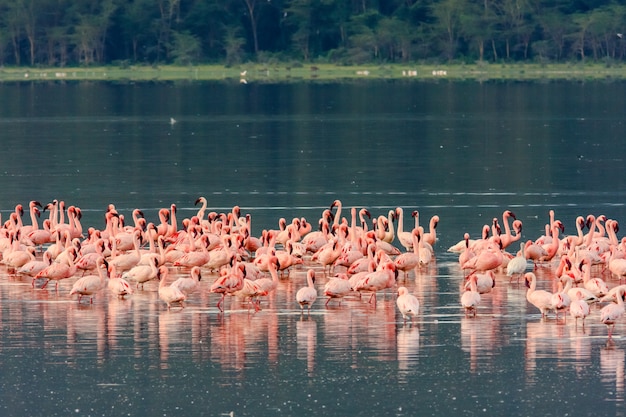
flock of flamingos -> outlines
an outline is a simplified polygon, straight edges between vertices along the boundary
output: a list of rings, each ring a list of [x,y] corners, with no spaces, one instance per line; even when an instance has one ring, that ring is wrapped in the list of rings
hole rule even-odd
[[[376,303],[376,293],[392,289],[397,292],[397,307],[405,323],[420,313],[419,299],[398,283],[399,274],[406,276],[434,260],[439,216],[432,216],[427,228],[420,226],[418,211],[411,213],[415,226],[404,231],[404,211],[399,207],[373,219],[367,209],[351,208],[349,217],[342,217],[342,202],[336,199],[313,223],[304,218],[280,219],[276,230],[264,230],[259,238],[251,234],[251,215],[242,216],[237,205],[228,213],[208,212],[206,198],[200,197],[196,202],[198,213],[177,223],[175,205],[159,210],[159,224],[147,222],[139,208],[132,211],[132,224],[110,204],[105,212],[106,226],[103,230],[92,227],[82,228],[80,208],[56,200],[44,206],[35,200],[29,203],[30,223],[23,221],[24,207],[19,203],[2,227],[0,238],[1,261],[13,275],[32,278],[32,286],[44,289],[52,280],[57,290],[61,280],[73,280],[69,295],[91,302],[97,293],[109,291],[121,299],[141,289],[147,281],[158,280],[158,296],[169,307],[182,307],[190,293],[205,290],[200,285],[203,271],[212,271],[218,277],[210,284],[209,291],[220,296],[216,307],[222,312],[225,296],[239,297],[249,304],[248,310],[258,311],[263,299],[275,290],[294,265],[304,265],[307,270],[307,284],[298,290],[295,297],[303,313],[309,311],[319,296],[316,278],[324,280],[323,293],[327,305],[333,299],[340,303],[344,296],[367,293],[370,303]],[[607,325],[609,340],[615,324],[624,313],[625,285],[619,285],[626,274],[626,238],[617,239],[618,222],[603,216],[577,217],[575,234],[563,236],[564,226],[552,213],[544,235],[534,240],[521,241],[522,224],[511,211],[505,210],[501,222],[495,217],[491,225],[484,225],[480,239],[471,239],[469,234],[447,250],[458,254],[460,268],[464,271],[465,281],[459,302],[468,316],[475,316],[483,294],[489,293],[495,284],[496,272],[526,283],[528,302],[539,309],[542,316],[568,314],[584,324],[592,303],[603,303],[599,320]],[[554,291],[538,289],[534,270],[540,263],[556,267]],[[171,267],[189,270],[188,276],[173,280],[167,278]],[[505,249],[519,245],[515,256]],[[608,286],[602,276],[614,284]]]

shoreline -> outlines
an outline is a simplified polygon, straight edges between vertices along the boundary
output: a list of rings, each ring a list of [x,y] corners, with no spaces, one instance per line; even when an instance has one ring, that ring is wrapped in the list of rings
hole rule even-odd
[[[147,66],[130,66],[126,68],[111,66],[80,68],[46,68],[8,67],[0,68],[0,82],[80,81],[142,82],[157,81],[220,81],[240,83],[260,83],[367,80],[464,81],[618,81],[626,80],[626,68],[619,66],[609,66],[602,64],[497,64],[411,65],[407,64],[342,66],[327,64],[314,64],[291,66],[287,63],[266,64],[249,63],[231,67],[220,65],[202,65],[186,67],[167,65],[155,67]]]

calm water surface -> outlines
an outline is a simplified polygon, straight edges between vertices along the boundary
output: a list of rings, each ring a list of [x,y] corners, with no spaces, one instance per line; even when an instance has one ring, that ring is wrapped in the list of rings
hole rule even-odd
[[[418,209],[423,226],[435,214],[440,216],[435,262],[399,281],[419,297],[423,310],[413,325],[403,323],[392,292],[380,293],[376,306],[353,296],[325,308],[320,298],[309,316],[302,316],[293,298],[305,280],[310,261],[292,271],[258,313],[252,315],[240,301],[227,299],[223,315],[216,309],[217,297],[207,291],[216,276],[205,270],[201,291],[191,296],[185,309],[168,311],[157,295],[156,282],[123,301],[100,293],[90,305],[67,296],[73,279],[62,281],[59,290],[32,288],[30,278],[10,276],[3,265],[0,269],[0,408],[5,415],[230,415],[240,416],[341,415],[624,415],[625,324],[618,324],[611,344],[595,306],[584,330],[572,320],[543,319],[525,299],[525,287],[499,274],[493,293],[484,296],[476,318],[466,317],[458,304],[462,276],[456,256],[445,251],[467,232],[477,238],[482,226],[511,208],[524,223],[523,240],[541,236],[551,208],[572,234],[576,215],[603,214],[619,221],[625,217],[625,83],[473,84],[375,82],[343,84],[236,85],[220,84],[0,84],[1,194],[0,211],[4,222],[17,204],[58,199],[82,208],[84,226],[104,227],[103,213],[110,202],[129,219],[132,208],[141,208],[149,221],[158,222],[157,209],[178,205],[178,221],[196,214],[195,198],[205,195],[212,211],[227,212],[236,204],[252,216],[253,234],[278,226],[278,218],[306,217],[313,225],[335,198],[348,207],[366,207],[377,217],[400,205],[407,212]],[[538,269],[541,288],[551,289],[554,265]],[[404,219],[404,229],[413,227],[413,219]],[[171,268],[174,277],[188,272]],[[326,278],[317,281],[320,291]]]

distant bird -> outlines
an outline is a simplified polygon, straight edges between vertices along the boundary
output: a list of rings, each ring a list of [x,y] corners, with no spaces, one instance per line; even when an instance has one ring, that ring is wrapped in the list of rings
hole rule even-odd
[[[170,125],[172,125],[172,126],[177,123],[177,120],[172,117],[170,117]]]
[[[201,270],[199,266],[195,266],[191,268],[190,276],[184,277],[179,278],[170,285],[177,288],[186,295],[188,295],[194,292],[199,288],[199,284],[201,279]]]
[[[398,288],[398,296],[396,302],[398,309],[402,315],[405,324],[407,319],[410,319],[412,324],[412,317],[416,317],[419,312],[420,305],[419,301],[414,295],[409,293],[408,289],[402,286]]]
[[[184,301],[186,300],[186,296],[178,287],[174,287],[170,285],[165,285],[167,280],[169,271],[167,266],[164,265],[159,267],[158,277],[160,281],[158,292],[159,298],[167,304],[168,311],[173,303],[178,303],[182,309],[184,307]]]
[[[613,303],[609,304],[602,308],[600,312],[601,318],[601,322],[607,325],[608,331],[608,338],[612,340],[612,334],[616,321],[622,317],[625,311],[623,302],[624,290],[623,288],[620,288],[616,294],[617,304]]]
[[[511,282],[516,275],[518,280],[524,274],[526,269],[527,269],[528,263],[524,253],[524,248],[525,244],[521,242],[520,246],[520,250],[515,257],[508,262],[507,266],[506,275],[510,277]]]
[[[317,291],[314,285],[315,279],[315,272],[313,269],[309,269],[307,273],[307,286],[300,288],[296,294],[296,300],[301,308],[301,314],[306,305],[308,312],[309,314],[311,306],[315,301],[317,297]]]
[[[477,308],[481,301],[481,297],[478,291],[477,286],[477,274],[472,274],[469,279],[470,289],[464,291],[461,297],[461,305],[464,307],[466,315],[470,314],[475,317]]]
[[[623,34],[622,33],[618,33],[616,34],[618,38],[622,39],[623,38]]]
[[[496,284],[495,275],[493,271],[488,271],[485,273],[479,273],[473,272],[468,278],[468,280],[465,285],[465,290],[470,290],[472,282],[472,277],[476,275],[476,288],[480,295],[481,294],[490,293]]]
[[[324,291],[324,295],[328,297],[325,305],[328,306],[329,301],[334,298],[338,299],[340,304],[343,297],[348,294],[352,291],[351,285],[348,277],[346,273],[341,273],[333,277],[329,278],[328,282],[325,284]]]
[[[544,290],[536,290],[536,276],[533,272],[529,272],[524,275],[526,285],[528,288],[526,297],[528,302],[535,306],[541,311],[542,317],[546,317],[548,312],[555,309],[552,303],[552,293]]]
[[[589,305],[585,302],[583,298],[583,294],[579,292],[580,293],[576,293],[576,298],[572,299],[570,303],[569,308],[570,314],[575,320],[576,326],[578,318],[582,318],[582,326],[584,330],[585,318],[590,314],[590,309]]]
[[[101,257],[97,261],[97,271],[98,275],[90,275],[84,276],[75,281],[69,295],[78,294],[78,301],[79,303],[84,295],[89,296],[91,305],[93,302],[93,295],[104,288],[107,283],[103,270],[103,266],[105,269],[107,265],[105,259]]]

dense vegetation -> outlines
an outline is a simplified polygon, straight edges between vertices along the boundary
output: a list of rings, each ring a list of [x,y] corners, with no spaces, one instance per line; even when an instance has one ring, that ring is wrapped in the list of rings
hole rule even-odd
[[[609,0],[0,0],[0,66],[85,66],[100,65],[225,63],[230,66],[244,61],[326,62],[344,64],[417,62],[424,63],[459,62],[567,62],[591,60],[609,65],[625,60],[626,38],[622,38],[621,30],[626,26],[626,6]]]

